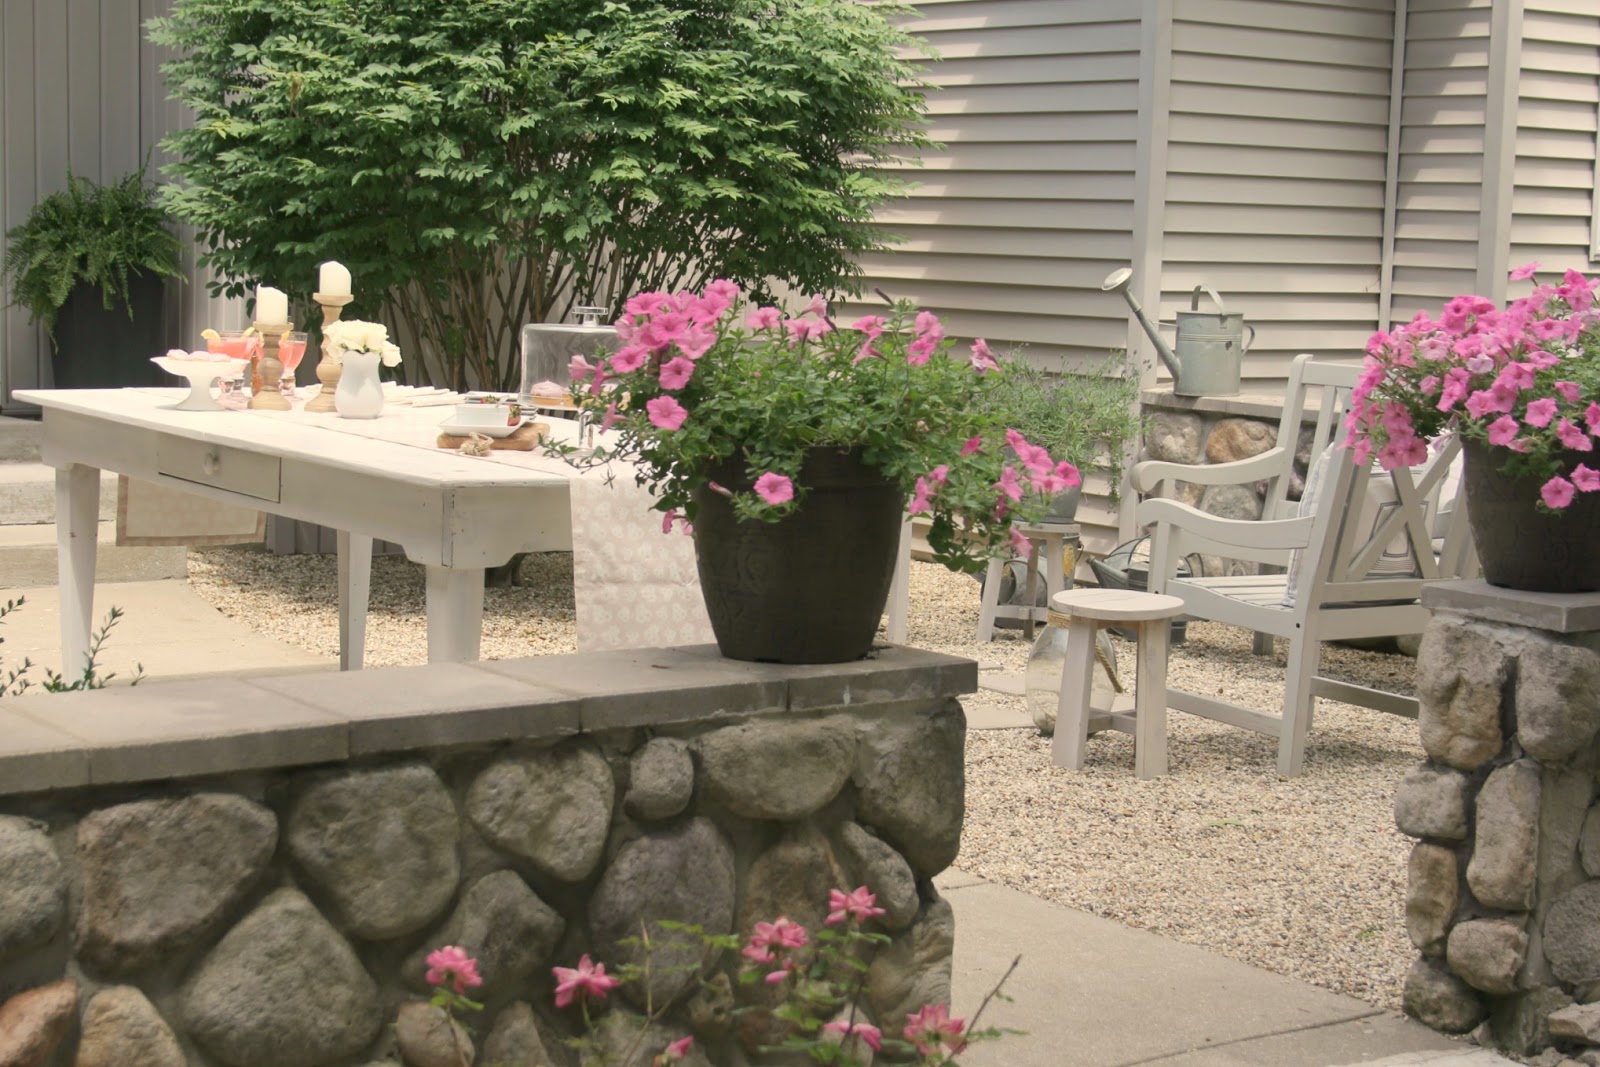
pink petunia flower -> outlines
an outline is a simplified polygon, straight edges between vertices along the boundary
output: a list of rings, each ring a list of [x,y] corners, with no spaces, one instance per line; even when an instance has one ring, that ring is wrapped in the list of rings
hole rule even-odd
[[[690,1035],[669,1044],[664,1051],[653,1059],[651,1067],[668,1067],[668,1065],[682,1061],[685,1057],[694,1043],[694,1037]]]
[[[582,355],[575,355],[569,360],[568,371],[570,380],[574,382],[582,382],[597,369]]]
[[[1515,268],[1510,271],[1509,276],[1509,281],[1519,281],[1531,279],[1541,265],[1540,261],[1531,261],[1531,262]]]
[[[998,370],[999,366],[984,338],[975,339],[969,359],[970,364],[980,375],[991,371]]]
[[[824,1024],[820,1030],[824,1033],[839,1034],[842,1040],[846,1040],[853,1036],[858,1037],[875,1052],[881,1051],[882,1034],[880,1028],[866,1023],[852,1023],[847,1020],[840,1019]]]
[[[1568,507],[1572,501],[1575,490],[1574,484],[1563,477],[1557,476],[1547,481],[1541,488],[1541,496],[1546,506],[1558,510]]]
[[[688,415],[688,411],[675,398],[664,396],[649,400],[645,405],[650,422],[660,430],[675,431],[681,427]]]
[[[474,988],[482,984],[482,980],[477,970],[477,961],[468,955],[464,949],[458,946],[444,946],[425,957],[428,968],[425,978],[430,985],[441,986],[450,981],[456,994],[463,995],[467,989]]]
[[[1600,490],[1600,471],[1594,470],[1583,464],[1578,464],[1573,471],[1571,480],[1578,490],[1586,493]]]
[[[1575,382],[1561,380],[1553,383],[1553,388],[1565,399],[1567,403],[1575,405],[1579,403],[1581,398],[1581,387]]]
[[[1542,428],[1548,426],[1557,413],[1558,408],[1555,399],[1544,397],[1532,401],[1528,404],[1524,420],[1531,426]]]
[[[619,413],[618,404],[614,401],[607,406],[600,422],[601,431],[607,431],[623,421],[624,417]]]
[[[964,1020],[949,1017],[946,1003],[926,1005],[916,1013],[907,1016],[907,1024],[903,1031],[904,1036],[911,1041],[921,1056],[930,1055],[943,1044],[952,1053],[958,1054],[966,1049],[966,1041],[961,1037],[964,1030]]]
[[[760,476],[754,483],[754,490],[768,505],[779,505],[794,499],[794,490],[791,478],[769,471]]]
[[[1487,431],[1489,444],[1497,446],[1509,445],[1516,437],[1521,428],[1516,419],[1509,415],[1503,415],[1488,426]]]
[[[972,455],[980,451],[982,447],[982,440],[981,436],[974,436],[966,441],[961,448],[960,455],[963,457]]]
[[[1023,495],[1023,488],[1016,469],[1008,466],[1003,469],[1000,481],[993,485],[998,490],[1013,503],[1019,503]]]
[[[1590,434],[1600,436],[1600,402],[1591,402],[1586,409],[1584,416]]]
[[[827,299],[821,294],[814,294],[810,299],[808,305],[801,314],[809,314],[821,318],[827,316]]]
[[[1030,471],[1039,474],[1049,473],[1054,466],[1046,448],[1029,443],[1016,429],[1007,429],[1006,434],[1007,444]]]
[[[581,997],[592,997],[598,1000],[605,999],[609,991],[621,984],[619,980],[606,974],[604,964],[593,963],[588,955],[584,954],[580,958],[577,968],[552,967],[552,971],[557,981],[555,993],[555,1006],[563,1009]]]
[[[754,330],[775,329],[782,321],[782,313],[777,307],[758,307],[747,316],[747,326]]]
[[[695,365],[694,361],[685,356],[677,356],[662,365],[659,378],[662,388],[670,390],[678,390],[687,385],[694,373]]]
[[[674,342],[679,351],[692,360],[700,359],[716,343],[717,335],[714,331],[699,323],[690,325]]]
[[[1032,543],[1014,526],[1009,529],[1009,543],[1013,551],[1020,557],[1026,558],[1032,554],[1033,550]]]
[[[644,365],[648,357],[648,349],[639,343],[625,346],[612,355],[609,361],[613,373],[620,374],[632,373]]]
[[[1565,448],[1577,451],[1592,451],[1594,446],[1592,438],[1579,427],[1566,418],[1562,418],[1557,425],[1556,436]]]
[[[836,925],[850,919],[862,923],[886,913],[885,909],[876,906],[876,898],[864,884],[849,893],[836,889],[829,890],[829,912],[824,925]]]

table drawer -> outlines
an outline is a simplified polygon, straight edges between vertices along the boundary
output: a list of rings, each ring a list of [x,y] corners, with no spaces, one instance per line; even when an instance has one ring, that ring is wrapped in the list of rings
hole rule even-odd
[[[160,474],[173,478],[214,487],[264,501],[277,502],[280,498],[281,461],[279,457],[218,444],[165,435],[158,437],[156,455],[157,469]]]

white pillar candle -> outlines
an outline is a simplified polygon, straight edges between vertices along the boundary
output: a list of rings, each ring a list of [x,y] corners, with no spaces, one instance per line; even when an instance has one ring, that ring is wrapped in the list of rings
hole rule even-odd
[[[288,307],[286,294],[281,290],[264,285],[258,287],[256,293],[255,321],[274,325],[288,322]]]
[[[319,276],[318,293],[325,296],[345,296],[351,294],[351,276],[349,270],[336,261],[329,261],[320,265]]]

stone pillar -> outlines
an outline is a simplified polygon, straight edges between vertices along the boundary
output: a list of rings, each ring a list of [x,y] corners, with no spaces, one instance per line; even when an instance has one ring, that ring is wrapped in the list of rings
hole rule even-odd
[[[1532,1055],[1555,1043],[1573,1050],[1600,1045],[1600,805],[1595,804],[1600,743],[1600,593],[1568,595],[1515,592],[1474,580],[1430,584],[1422,601],[1433,613],[1416,663],[1420,734],[1428,759],[1402,779],[1395,800],[1397,827],[1418,841],[1410,857],[1406,926],[1419,955],[1404,983],[1404,1010],[1439,1030],[1460,1033],[1484,1024],[1479,1037],[1518,1055]]]

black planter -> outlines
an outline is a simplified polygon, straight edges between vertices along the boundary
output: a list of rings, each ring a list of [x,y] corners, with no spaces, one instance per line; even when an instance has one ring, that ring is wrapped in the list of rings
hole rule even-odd
[[[1511,477],[1499,470],[1509,450],[1464,439],[1463,487],[1466,495],[1468,521],[1486,581],[1493,585],[1524,591],[1572,593],[1600,591],[1600,492],[1577,493],[1569,507],[1559,514],[1542,513],[1537,506],[1543,479],[1531,476]],[[1594,454],[1571,452],[1566,472]]]
[[[701,589],[721,654],[737,660],[801,664],[849,662],[869,652],[887,599],[903,518],[904,494],[847,450],[812,449],[800,478],[811,490],[799,510],[777,523],[737,520],[727,499],[707,488],[697,491],[694,538]],[[730,489],[746,489],[751,484],[738,462],[712,469],[709,477]]]
[[[74,287],[58,314],[54,326],[55,349],[53,359],[55,388],[111,388],[175,383],[149,360],[168,351],[163,328],[163,278],[152,274],[129,276],[129,295],[133,314],[130,321],[128,306],[115,301],[111,311],[103,307],[101,289],[81,282]]]

